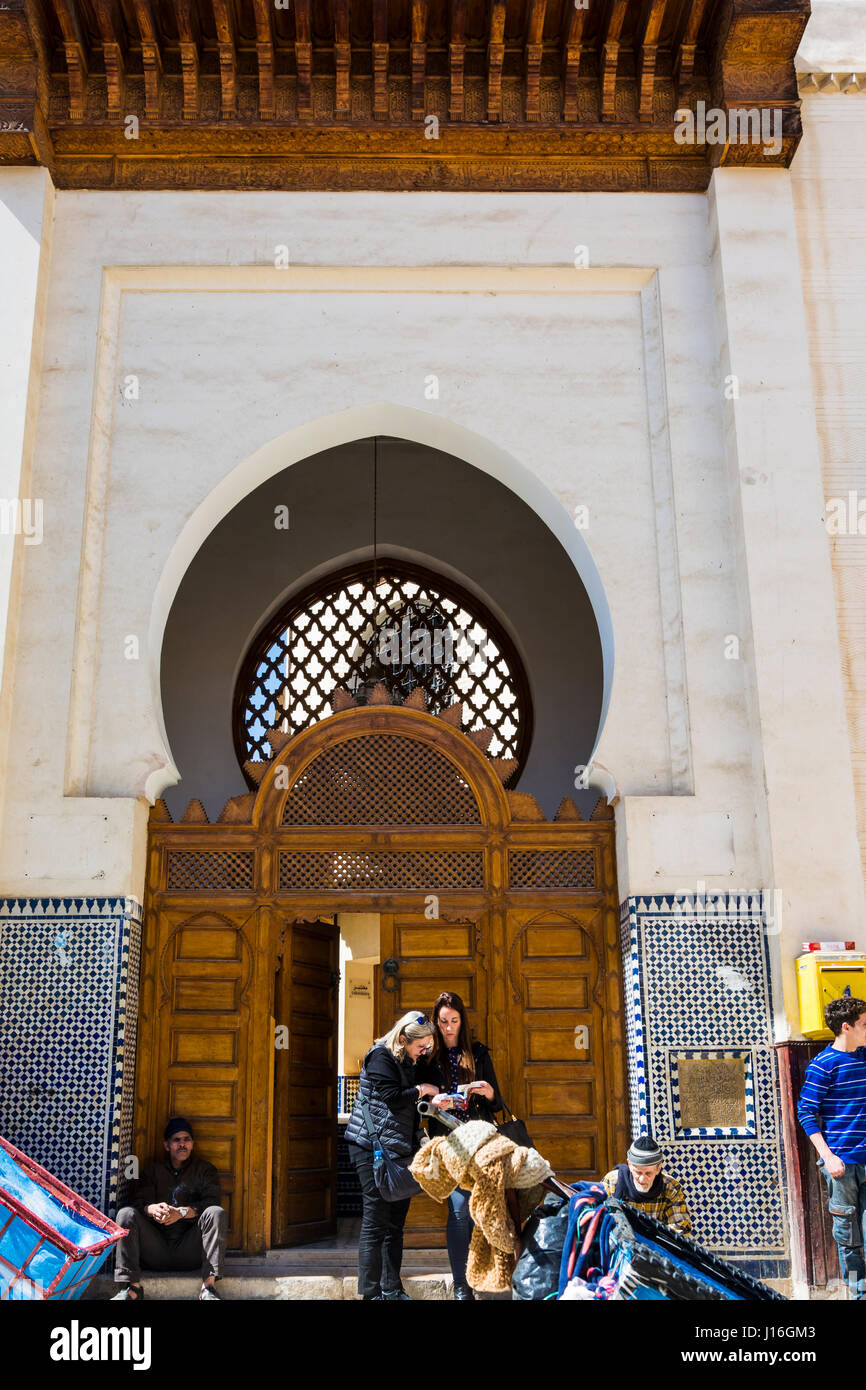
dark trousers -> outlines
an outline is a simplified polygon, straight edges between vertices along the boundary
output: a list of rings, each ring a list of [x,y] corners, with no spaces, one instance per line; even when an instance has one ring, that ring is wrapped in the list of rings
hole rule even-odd
[[[226,1212],[219,1206],[210,1206],[203,1210],[196,1221],[183,1221],[163,1230],[148,1216],[131,1207],[124,1207],[117,1214],[117,1223],[128,1231],[116,1244],[115,1282],[121,1284],[139,1283],[142,1267],[150,1270],[187,1271],[201,1268],[203,1280],[211,1276],[220,1277],[225,1253],[227,1224]],[[178,1235],[168,1234],[177,1230]]]
[[[350,1143],[348,1147],[351,1160],[357,1171],[363,1199],[362,1219],[358,1250],[359,1268],[358,1292],[365,1300],[396,1293],[402,1289],[400,1274],[403,1249],[403,1230],[411,1198],[396,1202],[385,1201],[380,1195],[374,1181],[372,1152]]]
[[[864,1240],[866,1236],[866,1166],[846,1164],[841,1178],[831,1178],[822,1161],[820,1170],[829,1190],[829,1209],[832,1219],[833,1234],[836,1241],[842,1276],[848,1285],[852,1298],[860,1300],[866,1298],[866,1261],[864,1257]]]
[[[466,1270],[469,1248],[474,1224],[469,1213],[469,1199],[471,1194],[464,1189],[456,1188],[448,1198],[448,1215],[446,1227],[446,1238],[449,1261],[455,1286],[466,1286]]]

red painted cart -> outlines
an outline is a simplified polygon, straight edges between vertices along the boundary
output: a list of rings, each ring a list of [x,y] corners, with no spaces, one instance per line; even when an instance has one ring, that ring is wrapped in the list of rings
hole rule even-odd
[[[117,1240],[126,1234],[124,1230],[0,1136],[0,1300],[71,1300],[79,1298]]]

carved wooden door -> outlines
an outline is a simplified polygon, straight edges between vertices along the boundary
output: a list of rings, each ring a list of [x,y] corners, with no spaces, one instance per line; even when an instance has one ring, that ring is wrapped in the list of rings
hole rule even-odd
[[[616,1151],[625,1138],[624,1101],[620,1079],[622,1068],[622,1024],[617,966],[615,913],[603,904],[557,909],[537,906],[508,912],[507,988],[512,1064],[510,1105],[525,1122],[536,1145],[563,1180],[570,1181],[599,1178],[613,1162],[622,1161]]]
[[[248,1086],[251,1073],[250,983],[253,971],[256,923],[247,913],[168,910],[151,919],[155,939],[143,982],[140,1028],[147,1074],[139,1077],[139,1091],[144,1098],[136,1139],[136,1151],[145,1157],[162,1153],[161,1133],[168,1115],[193,1117],[196,1151],[219,1169],[223,1205],[228,1214],[228,1247],[237,1248],[244,1244],[245,1226],[244,1158],[247,1123]]]
[[[379,1012],[381,1034],[386,1032],[399,1017],[411,1009],[429,1015],[437,994],[447,989],[460,995],[466,1005],[474,1037],[486,1040],[488,1015],[487,975],[480,947],[483,941],[483,920],[455,922],[428,919],[421,913],[400,912],[381,915],[381,949]],[[415,1197],[411,1203],[405,1229],[405,1246],[423,1248],[443,1245],[447,1205],[436,1203],[426,1197]]]
[[[282,932],[282,951],[275,992],[274,1111],[275,1136],[273,1245],[290,1246],[324,1239],[336,1233],[337,1035],[339,928],[327,921],[286,923]]]

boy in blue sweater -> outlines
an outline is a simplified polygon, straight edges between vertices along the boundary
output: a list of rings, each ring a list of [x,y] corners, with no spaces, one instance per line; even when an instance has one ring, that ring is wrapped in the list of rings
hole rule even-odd
[[[819,1155],[821,1171],[829,1189],[829,1208],[842,1271],[854,1299],[866,1299],[866,1260],[863,1253],[866,1236],[866,1001],[846,996],[831,1001],[824,1010],[825,1022],[835,1039],[809,1064],[798,1105],[798,1118]]]

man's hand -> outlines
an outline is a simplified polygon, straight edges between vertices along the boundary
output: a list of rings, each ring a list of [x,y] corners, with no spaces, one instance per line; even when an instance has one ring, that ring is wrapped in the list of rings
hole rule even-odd
[[[165,1202],[151,1204],[146,1208],[147,1212],[160,1226],[169,1226],[180,1220],[184,1219],[181,1214],[180,1208],[171,1205]]]
[[[829,1150],[824,1160],[826,1169],[831,1178],[838,1179],[843,1175],[846,1166],[843,1160],[831,1152]]]

